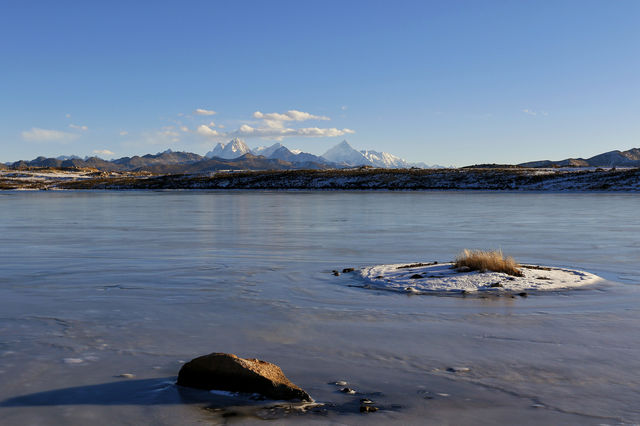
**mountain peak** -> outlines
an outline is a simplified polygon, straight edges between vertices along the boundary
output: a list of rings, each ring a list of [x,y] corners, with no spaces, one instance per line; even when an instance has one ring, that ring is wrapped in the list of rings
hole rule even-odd
[[[344,140],[330,149],[321,156],[332,162],[340,164],[345,164],[351,166],[372,165],[372,162],[368,159],[360,152],[351,147],[347,141]]]
[[[220,143],[217,144],[212,151],[208,152],[204,157],[211,158],[216,157],[226,159],[234,159],[242,156],[250,151],[249,147],[244,143],[244,141],[236,137],[231,140],[226,144]]]

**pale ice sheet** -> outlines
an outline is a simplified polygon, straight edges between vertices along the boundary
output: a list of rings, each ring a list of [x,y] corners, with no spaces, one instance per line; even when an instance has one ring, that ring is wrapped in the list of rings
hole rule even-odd
[[[584,271],[562,268],[533,267],[529,265],[522,265],[523,277],[512,276],[505,273],[487,271],[483,272],[474,271],[468,272],[460,272],[453,268],[453,263],[425,264],[413,267],[406,264],[387,264],[365,267],[360,270],[360,276],[366,281],[366,286],[372,288],[416,293],[449,292],[457,292],[508,291],[513,292],[558,290],[590,286],[602,280],[597,275]]]

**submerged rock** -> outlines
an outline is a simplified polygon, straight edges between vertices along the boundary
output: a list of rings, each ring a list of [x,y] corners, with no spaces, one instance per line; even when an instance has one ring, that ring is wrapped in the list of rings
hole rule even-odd
[[[288,380],[282,371],[277,365],[257,359],[244,359],[232,354],[220,353],[214,353],[196,358],[183,365],[179,372],[177,384],[183,386],[207,390],[223,390],[235,392],[258,393],[270,398],[280,400],[291,400],[298,399],[304,401],[312,401],[311,397],[303,390]]]

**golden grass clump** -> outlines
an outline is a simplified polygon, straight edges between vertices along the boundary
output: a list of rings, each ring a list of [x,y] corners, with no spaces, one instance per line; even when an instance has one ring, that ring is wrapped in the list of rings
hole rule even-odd
[[[511,256],[505,257],[501,250],[495,250],[489,251],[464,249],[455,259],[454,267],[457,269],[464,269],[475,270],[483,272],[487,271],[502,272],[514,276],[523,276],[523,272],[519,269],[520,265]]]

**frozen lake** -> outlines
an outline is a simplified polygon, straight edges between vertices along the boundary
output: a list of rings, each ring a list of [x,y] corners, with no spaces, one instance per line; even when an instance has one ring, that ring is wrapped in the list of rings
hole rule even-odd
[[[224,422],[251,423],[274,417],[281,423],[460,424],[625,424],[640,423],[640,196],[631,194],[581,194],[457,192],[236,192],[0,192],[0,384],[0,423],[11,425],[36,424],[214,424]],[[387,263],[452,260],[462,248],[501,249],[521,262],[579,269],[598,274],[607,280],[594,288],[520,297],[415,296],[361,288],[356,274],[331,275],[331,270]],[[182,362],[210,352],[230,352],[242,357],[257,357],[280,365],[287,376],[325,406],[315,412],[285,414],[245,400],[181,391],[173,383]],[[360,397],[373,400],[381,411],[364,415],[358,412]],[[358,395],[341,394],[331,382],[346,380]]]

